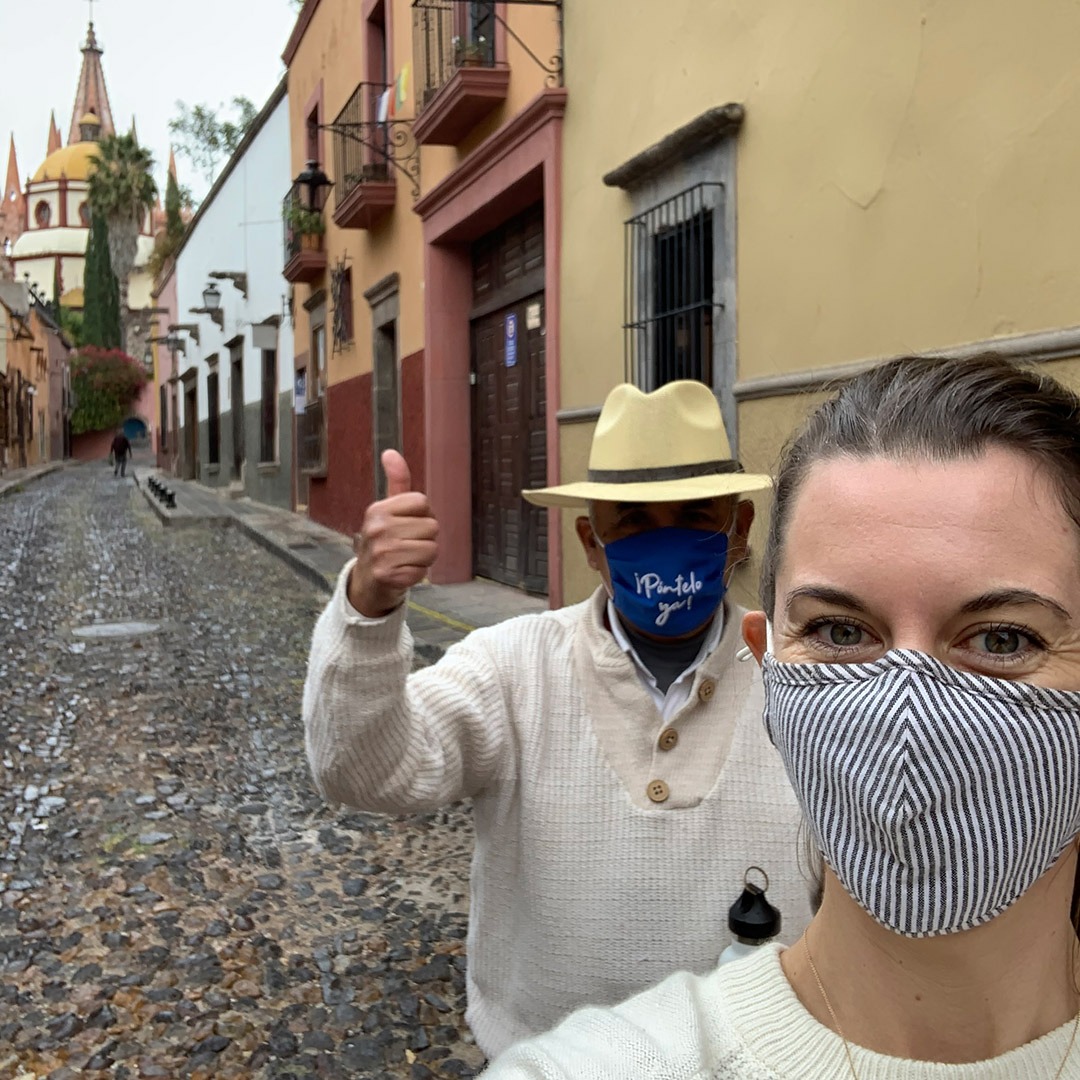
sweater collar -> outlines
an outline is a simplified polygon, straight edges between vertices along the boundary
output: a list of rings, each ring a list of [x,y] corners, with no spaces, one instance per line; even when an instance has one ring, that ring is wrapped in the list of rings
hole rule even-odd
[[[814,1018],[799,999],[780,966],[781,945],[771,944],[760,947],[760,955],[719,968],[708,978],[718,980],[718,997],[739,1039],[759,1062],[780,1078],[812,1076],[817,1080],[851,1080],[842,1038]],[[1043,1080],[1056,1074],[1072,1035],[1073,1021],[1069,1022],[1042,1037],[991,1060],[966,1064],[947,1064],[892,1058],[850,1043],[853,1061],[859,1080]],[[1075,1068],[1065,1075],[1076,1075]]]

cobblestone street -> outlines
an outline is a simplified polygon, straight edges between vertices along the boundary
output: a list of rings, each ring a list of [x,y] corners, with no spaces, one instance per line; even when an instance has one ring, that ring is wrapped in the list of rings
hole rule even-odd
[[[313,788],[304,754],[300,704],[310,630],[327,597],[235,529],[163,529],[131,480],[114,480],[110,469],[96,464],[62,469],[0,502],[0,1078],[128,1077],[203,1078],[471,1077],[481,1062],[463,1020],[470,817],[463,809],[425,818],[391,819],[326,808]],[[112,638],[86,626],[142,622]]]

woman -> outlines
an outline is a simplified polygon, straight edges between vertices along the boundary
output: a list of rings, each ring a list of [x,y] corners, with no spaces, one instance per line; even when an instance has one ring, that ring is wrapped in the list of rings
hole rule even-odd
[[[702,978],[681,973],[615,1009],[579,1011],[553,1032],[510,1050],[485,1075],[490,1078],[632,1078],[784,1080],[1017,1080],[1080,1076],[1077,939],[1071,919],[1080,826],[1080,400],[1048,377],[990,358],[963,361],[908,359],[887,363],[852,380],[814,414],[784,451],[764,561],[761,611],[745,616],[743,636],[765,672],[767,728],[787,767],[825,866],[823,901],[805,936],[787,951],[773,945]]]

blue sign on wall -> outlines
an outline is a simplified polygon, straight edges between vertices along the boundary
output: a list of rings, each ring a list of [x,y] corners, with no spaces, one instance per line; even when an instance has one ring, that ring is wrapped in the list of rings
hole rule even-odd
[[[512,367],[517,365],[517,320],[516,314],[508,314],[505,318],[505,367]]]

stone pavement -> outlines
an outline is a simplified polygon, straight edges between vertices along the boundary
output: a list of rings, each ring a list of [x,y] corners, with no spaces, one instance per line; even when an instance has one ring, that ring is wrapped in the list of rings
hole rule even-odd
[[[467,1080],[483,1063],[464,1022],[468,876],[473,832],[467,805],[406,817],[378,816],[326,805],[312,786],[304,749],[301,698],[311,632],[326,595],[236,529],[163,529],[133,482],[93,463],[59,470],[0,501],[0,892],[0,1080]]]
[[[237,528],[327,593],[331,592],[338,575],[353,553],[350,539],[301,515],[244,498],[233,499],[195,482],[178,480],[152,469],[139,468],[136,461],[135,477],[152,509],[166,526],[183,527],[216,525]],[[480,579],[457,585],[422,584],[410,592],[408,622],[414,636],[416,652],[425,662],[432,663],[451,645],[478,627],[492,625],[514,616],[548,610],[546,600]],[[147,482],[154,476],[175,493],[176,508],[166,507],[152,492]]]

